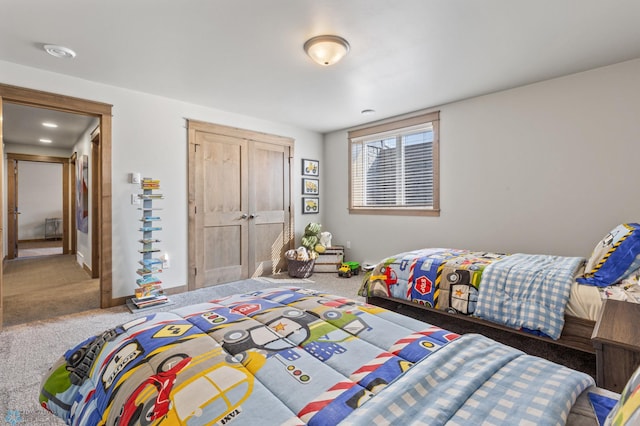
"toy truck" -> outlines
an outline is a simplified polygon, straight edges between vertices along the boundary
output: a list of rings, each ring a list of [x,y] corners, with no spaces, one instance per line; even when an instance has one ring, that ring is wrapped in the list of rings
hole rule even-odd
[[[338,274],[340,278],[341,277],[349,278],[353,275],[358,275],[360,271],[360,264],[357,262],[343,262],[341,266],[338,270]]]

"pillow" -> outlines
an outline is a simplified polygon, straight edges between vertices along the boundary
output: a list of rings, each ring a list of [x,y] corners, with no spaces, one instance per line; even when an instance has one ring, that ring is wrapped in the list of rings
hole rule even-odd
[[[620,426],[631,426],[640,424],[640,368],[638,368],[627,383],[622,392],[618,402],[613,408],[605,420],[605,426],[609,425]]]
[[[577,279],[577,283],[592,285],[600,287],[608,286],[616,283],[626,278],[640,267],[640,224],[634,223],[628,223],[619,225],[603,238],[595,247],[591,256],[586,265],[584,276]]]

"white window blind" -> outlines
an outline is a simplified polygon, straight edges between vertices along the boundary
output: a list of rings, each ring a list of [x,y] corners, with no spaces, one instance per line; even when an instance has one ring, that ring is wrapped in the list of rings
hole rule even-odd
[[[361,209],[368,210],[375,209],[383,211],[388,209],[401,210],[432,210],[437,208],[437,170],[434,153],[434,149],[437,138],[433,120],[406,127],[352,137],[350,139],[351,182],[350,189],[350,207],[351,211]]]

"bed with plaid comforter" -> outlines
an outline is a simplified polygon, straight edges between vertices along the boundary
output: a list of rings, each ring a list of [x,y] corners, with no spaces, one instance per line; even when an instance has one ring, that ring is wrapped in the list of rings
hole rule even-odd
[[[523,353],[479,335],[460,336],[422,322],[374,306],[302,288],[275,288],[219,299],[166,312],[153,313],[107,330],[75,346],[56,362],[41,382],[40,404],[70,425],[251,425],[255,424],[316,425],[427,424],[563,424],[578,395],[594,382],[589,376]]]
[[[403,253],[386,258],[365,275],[359,294],[363,296],[380,296],[406,300],[453,313],[471,315],[513,328],[532,332],[555,339],[559,339],[564,323],[564,315],[572,284],[585,259],[580,257],[570,257],[522,254],[506,254],[442,248],[427,248]]]

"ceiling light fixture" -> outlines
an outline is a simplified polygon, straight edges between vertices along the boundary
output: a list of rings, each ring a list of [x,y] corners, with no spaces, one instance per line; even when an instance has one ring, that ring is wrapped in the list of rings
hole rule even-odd
[[[52,143],[52,141],[53,140],[49,139],[42,138],[38,140],[42,143]]]
[[[44,122],[41,124],[45,127],[52,128],[57,128],[58,126],[57,124],[50,122]]]
[[[44,45],[43,47],[46,52],[51,55],[58,58],[62,58],[71,59],[76,57],[76,52],[64,46],[54,45]]]
[[[373,109],[363,109],[361,112],[361,114],[366,115],[371,115],[375,114],[375,110]]]
[[[333,35],[322,35],[311,38],[304,43],[304,49],[308,56],[312,58],[317,63],[324,66],[329,66],[334,64],[341,60],[350,50],[350,45],[344,38]]]

